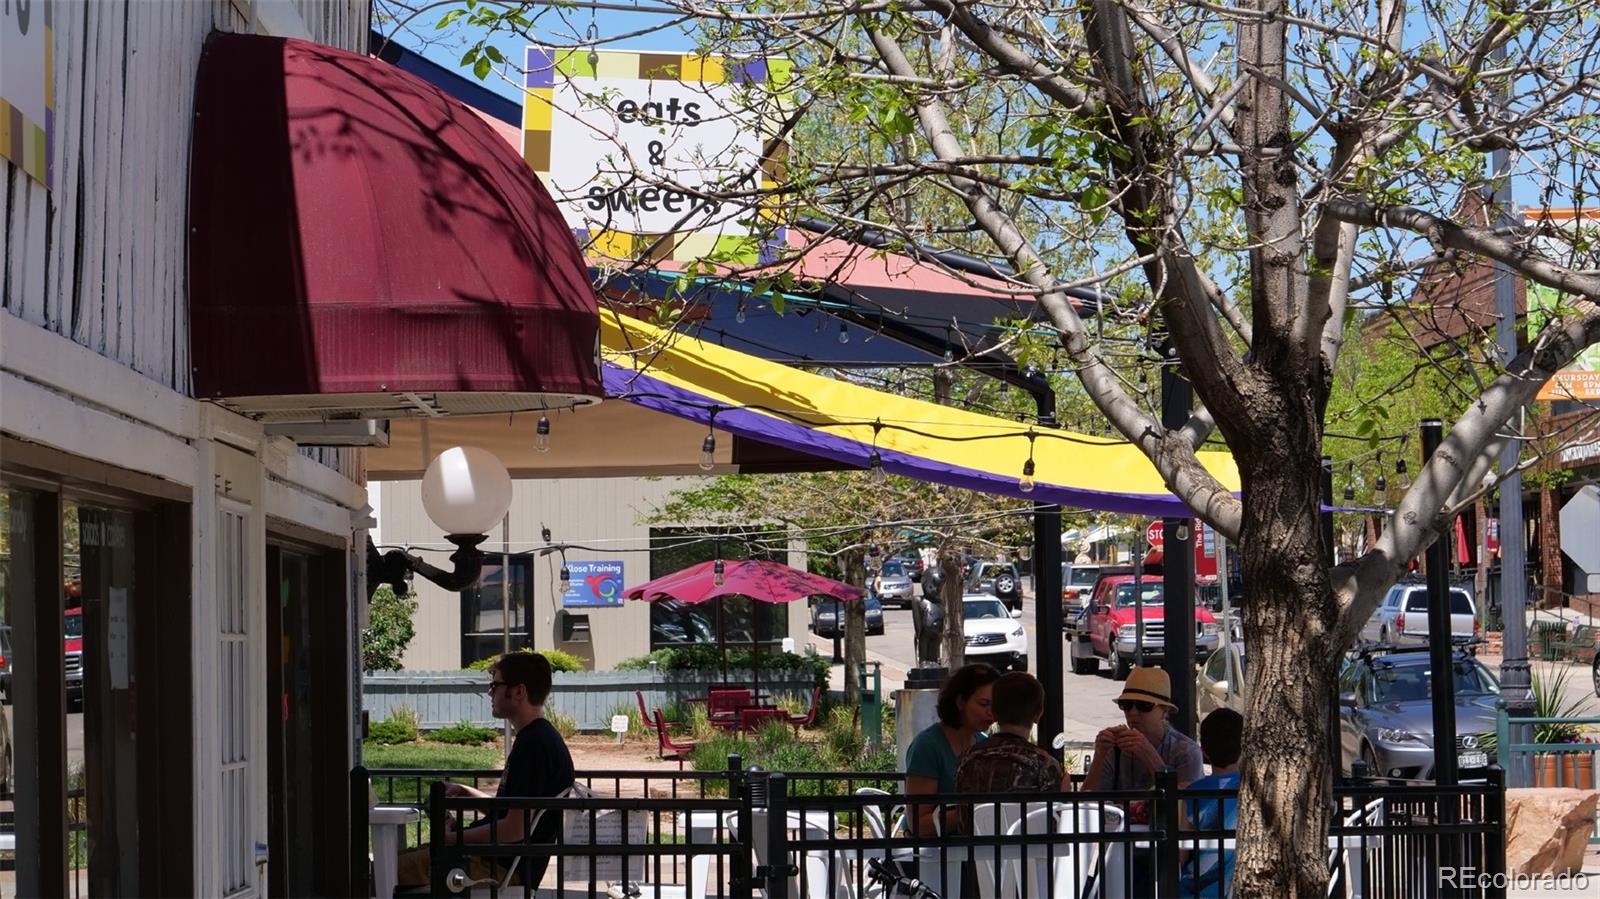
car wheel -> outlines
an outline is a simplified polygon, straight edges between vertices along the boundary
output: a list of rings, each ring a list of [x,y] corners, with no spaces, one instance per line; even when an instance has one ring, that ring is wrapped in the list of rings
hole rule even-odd
[[[1112,674],[1112,679],[1116,681],[1125,681],[1131,672],[1132,664],[1131,660],[1126,657],[1119,654],[1115,659]]]
[[[1027,655],[1023,655],[1016,658],[1012,667],[1014,671],[1027,673],[1029,667]]]
[[[1381,643],[1386,643],[1390,642],[1390,632],[1387,626],[1383,626],[1380,630],[1379,641]]]

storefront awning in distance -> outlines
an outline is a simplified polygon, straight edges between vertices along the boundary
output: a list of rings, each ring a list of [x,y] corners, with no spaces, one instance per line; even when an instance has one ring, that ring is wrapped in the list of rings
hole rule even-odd
[[[418,78],[380,60],[303,41],[251,35],[215,34],[206,43],[196,90],[190,197],[191,356],[195,394],[267,421],[407,417],[569,408],[599,399],[597,304],[584,261],[558,210],[522,158],[472,110]]]

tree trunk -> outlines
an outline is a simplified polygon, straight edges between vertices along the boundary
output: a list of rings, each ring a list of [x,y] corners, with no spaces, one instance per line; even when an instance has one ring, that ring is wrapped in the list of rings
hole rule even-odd
[[[1251,651],[1251,678],[1258,688],[1250,692],[1245,720],[1235,896],[1322,898],[1328,878],[1327,830],[1333,802],[1329,752],[1330,698],[1335,695],[1340,648],[1332,645],[1338,615],[1319,534],[1318,442],[1279,433],[1270,448],[1252,447],[1248,456],[1239,458],[1243,482],[1252,488],[1244,496],[1241,563],[1246,592],[1243,605],[1245,640]]]
[[[865,632],[864,601],[841,602],[842,609],[844,662],[843,685],[846,703],[853,705],[859,703],[859,692],[851,687],[856,683],[865,655]],[[846,582],[859,587],[866,588],[866,574],[863,555],[857,551],[846,551],[841,557]]]
[[[962,602],[964,587],[961,571],[961,554],[953,548],[940,554],[940,564],[942,576],[941,595],[944,610],[943,647],[945,664],[952,672],[965,664],[964,657],[965,641]]]

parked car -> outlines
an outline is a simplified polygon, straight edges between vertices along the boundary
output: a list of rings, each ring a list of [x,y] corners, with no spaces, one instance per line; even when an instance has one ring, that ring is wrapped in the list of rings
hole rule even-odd
[[[1159,664],[1164,654],[1164,583],[1159,575],[1144,575],[1140,581],[1139,594],[1135,596],[1134,576],[1130,574],[1103,575],[1097,583],[1086,617],[1087,628],[1080,624],[1068,645],[1074,674],[1095,674],[1102,658],[1113,666],[1113,679],[1124,680],[1139,656],[1139,618],[1143,619],[1143,665]],[[1194,621],[1196,657],[1204,656],[1221,645],[1219,626],[1210,610],[1196,604]]]
[[[1355,759],[1362,759],[1373,776],[1400,779],[1433,780],[1435,744],[1433,729],[1431,657],[1425,646],[1358,650],[1348,659],[1339,679],[1341,756],[1343,770],[1350,771]],[[1453,741],[1460,769],[1484,768],[1496,761],[1491,741],[1496,729],[1499,686],[1491,672],[1464,649],[1453,652],[1456,730]]]
[[[1022,610],[1009,608],[998,598],[990,594],[968,594],[963,597],[963,628],[965,639],[965,656],[968,661],[985,661],[1002,670],[1008,668],[1018,671],[1026,671],[1028,667],[1028,640],[1025,628],[1020,621]]]
[[[1064,562],[1062,566],[1062,599],[1064,612],[1070,607],[1083,607],[1087,605],[1101,571],[1101,566],[1089,564],[1080,565]]]
[[[972,594],[989,594],[1002,600],[1009,609],[1020,610],[1021,600],[1020,575],[1016,566],[1008,562],[991,562],[979,561],[972,564],[966,576],[965,593]]]
[[[1417,582],[1403,582],[1392,586],[1376,611],[1363,629],[1362,636],[1368,640],[1386,644],[1427,643],[1429,630],[1428,619],[1428,597],[1426,584]],[[1471,593],[1465,589],[1453,586],[1450,590],[1452,639],[1469,640],[1476,636],[1478,626],[1475,606]]]
[[[840,601],[832,599],[820,600],[812,610],[811,630],[821,637],[830,637],[841,634]],[[880,635],[884,633],[883,606],[877,598],[868,597],[864,601],[866,605],[865,620],[867,635]]]
[[[908,577],[914,582],[919,582],[925,566],[924,561],[920,553],[913,550],[898,553],[890,558],[894,561],[899,562]]]
[[[898,559],[890,559],[883,562],[881,570],[875,580],[877,597],[883,604],[893,603],[902,608],[910,608],[913,596],[913,586],[904,566]]]
[[[82,703],[84,689],[83,648],[84,627],[83,610],[80,606],[66,610],[64,632],[65,689],[69,705]]]
[[[1230,642],[1213,651],[1202,666],[1197,676],[1196,687],[1196,705],[1198,717],[1204,716],[1220,708],[1228,708],[1243,714],[1247,688],[1245,651],[1242,643]]]

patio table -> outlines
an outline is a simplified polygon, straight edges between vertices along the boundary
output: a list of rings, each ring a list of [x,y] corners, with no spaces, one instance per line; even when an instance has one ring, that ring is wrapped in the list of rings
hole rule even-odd
[[[399,848],[403,845],[405,826],[422,820],[422,812],[419,808],[381,805],[369,808],[368,815],[371,838],[375,895],[379,897],[392,897],[396,886]]]

